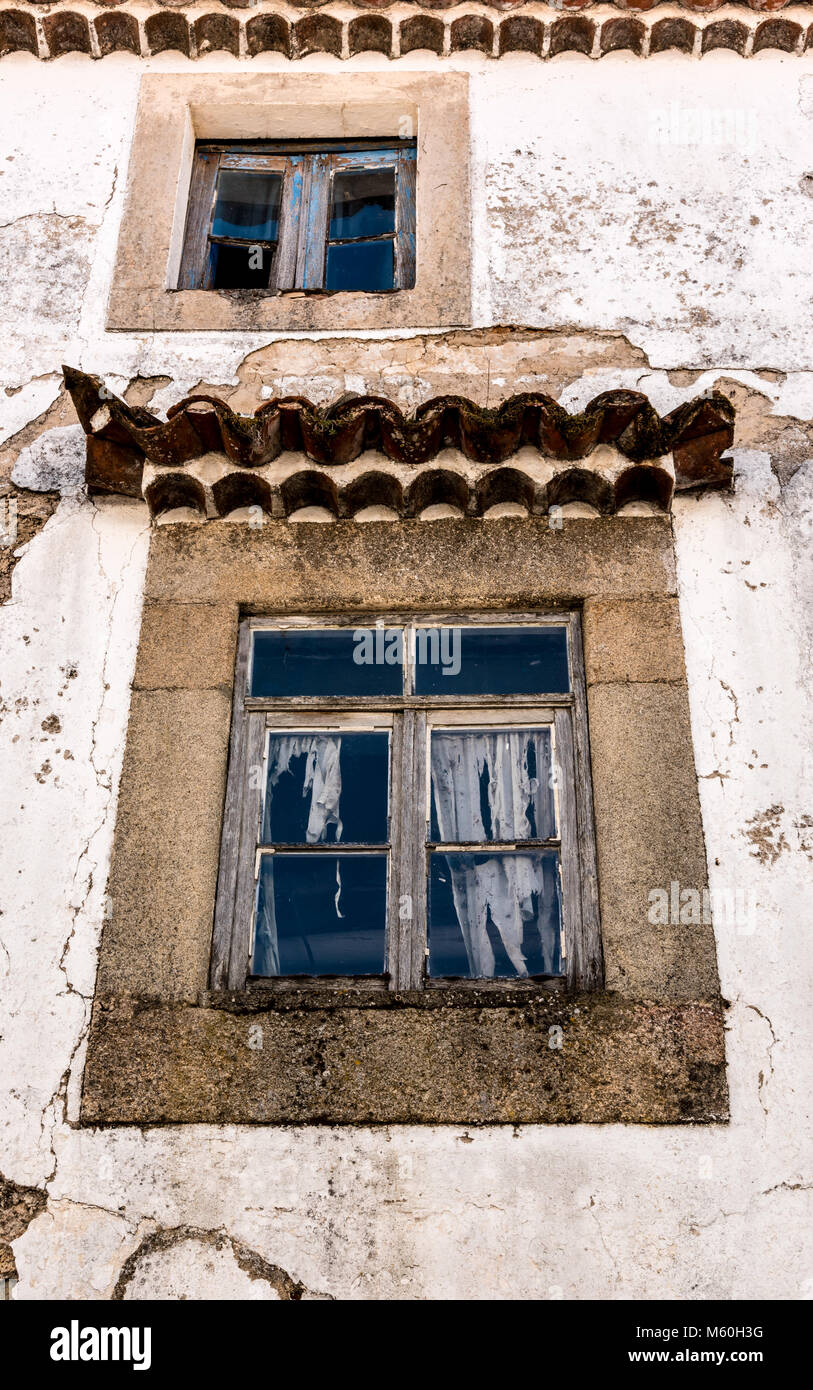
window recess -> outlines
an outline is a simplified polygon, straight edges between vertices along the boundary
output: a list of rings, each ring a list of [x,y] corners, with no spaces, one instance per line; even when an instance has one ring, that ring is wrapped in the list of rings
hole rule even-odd
[[[242,624],[212,961],[212,988],[283,987],[299,982],[405,991],[456,986],[587,989],[601,984],[601,959],[579,615],[565,613],[523,618],[334,620],[251,619]]]
[[[180,289],[251,290],[276,294],[297,290],[317,293],[356,292],[379,293],[411,288],[415,285],[415,141],[361,141],[198,143],[195,150],[179,284]]]

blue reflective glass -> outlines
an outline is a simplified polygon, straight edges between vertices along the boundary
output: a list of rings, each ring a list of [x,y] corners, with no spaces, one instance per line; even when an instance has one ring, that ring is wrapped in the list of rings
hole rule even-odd
[[[252,974],[267,977],[297,975],[379,975],[384,973],[387,899],[387,854],[283,853],[263,855],[259,877]]]
[[[430,752],[431,810],[429,837],[433,843],[479,844],[485,842],[516,842],[553,839],[556,835],[556,818],[553,785],[550,728],[513,729],[437,730],[432,732]]]
[[[391,233],[395,231],[395,168],[382,168],[370,170],[335,174],[333,182],[328,240],[349,240]]]
[[[326,289],[330,291],[385,291],[393,288],[394,278],[394,259],[393,244],[391,240],[365,242],[354,242],[327,246]]]
[[[212,236],[263,241],[276,241],[278,237],[282,179],[281,175],[235,170],[222,170],[218,179],[217,196],[212,229]]]
[[[388,837],[389,735],[385,732],[316,732],[273,733],[269,737],[263,831],[264,844],[387,844]]]
[[[416,693],[423,695],[522,694],[564,694],[570,690],[566,628],[553,626],[535,627],[507,627],[419,629],[416,635]]]
[[[550,850],[509,853],[431,852],[428,927],[430,977],[495,978],[525,978],[540,975],[563,975],[561,949],[561,901],[557,852]]]
[[[403,638],[400,630],[342,628],[330,630],[267,630],[254,632],[250,694],[257,697],[324,696],[366,696],[400,694],[403,688]]]

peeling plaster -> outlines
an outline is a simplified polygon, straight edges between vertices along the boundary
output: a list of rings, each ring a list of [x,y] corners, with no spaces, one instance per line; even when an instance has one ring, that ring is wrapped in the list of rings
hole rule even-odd
[[[810,203],[798,187],[809,166],[809,135],[784,58],[763,54],[747,71],[760,139],[737,157],[651,144],[646,114],[652,105],[738,107],[741,67],[710,54],[701,66],[665,55],[644,65],[618,54],[590,66],[572,57],[539,68],[519,55],[492,67],[471,53],[447,60],[473,74],[476,331],[451,344],[426,333],[301,338],[106,334],[104,322],[140,70],[187,71],[176,53],[139,66],[122,55],[99,64],[71,56],[47,65],[7,58],[0,73],[6,109],[15,113],[0,178],[10,276],[19,286],[12,333],[1,337],[2,483],[19,499],[20,529],[10,597],[0,609],[0,752],[7,790],[0,829],[0,1149],[23,1214],[0,1232],[20,1272],[16,1298],[129,1296],[159,1287],[172,1297],[303,1288],[302,1297],[801,1298],[813,1289],[809,1244],[811,1116],[801,1080],[810,1066],[809,974],[810,728],[813,355],[809,317]],[[132,400],[163,411],[191,389],[210,383],[242,411],[285,391],[326,403],[346,391],[384,391],[406,408],[454,389],[490,405],[517,390],[547,390],[573,410],[605,388],[644,390],[661,414],[716,384],[738,407],[735,492],[678,499],[673,518],[692,722],[712,890],[741,890],[756,907],[755,925],[715,922],[727,1027],[732,1123],[724,1127],[445,1129],[77,1128],[78,1099],[132,678],[148,537],[145,506],[22,490],[9,481],[20,454],[35,484],[70,476],[46,472],[47,434],[75,426],[57,368],[63,359],[102,373]],[[230,57],[199,58],[194,71],[235,69]],[[50,275],[62,277],[58,312],[46,301]],[[387,68],[375,55],[363,55],[343,70]],[[252,69],[283,70],[284,60],[261,54]],[[514,333],[494,325],[514,321],[543,331]],[[812,80],[799,57],[806,113]],[[331,60],[313,55],[311,69],[331,72]],[[764,289],[780,249],[782,274]],[[414,53],[401,66],[426,66]]]

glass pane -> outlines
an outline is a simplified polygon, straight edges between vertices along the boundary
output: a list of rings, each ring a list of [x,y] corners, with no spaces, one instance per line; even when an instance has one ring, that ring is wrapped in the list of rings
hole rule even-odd
[[[254,643],[250,695],[261,697],[302,696],[314,695],[353,696],[401,694],[403,687],[403,637],[401,629],[361,629],[345,628],[336,630],[285,631],[258,631],[253,634]]]
[[[416,694],[563,694],[570,690],[566,627],[519,627],[419,629],[416,635]]]
[[[384,973],[387,888],[387,853],[342,855],[282,853],[263,855],[259,878],[252,973],[261,976],[308,975],[375,975]]]
[[[393,244],[391,240],[330,245],[327,250],[326,289],[330,291],[381,291],[392,290],[394,283],[394,259]]]
[[[555,838],[556,826],[551,757],[551,729],[535,729],[436,731],[431,735],[431,810],[430,839],[436,843],[476,843],[491,841],[511,842]]]
[[[393,233],[395,229],[395,168],[383,168],[366,171],[339,173],[334,175],[328,240],[347,240]]]
[[[268,287],[271,267],[274,253],[272,248],[248,245],[243,247],[215,243],[212,248],[213,254],[213,287],[217,289],[264,289]]]
[[[388,838],[389,735],[384,732],[329,733],[325,732],[270,734],[262,843],[337,844],[387,844]]]
[[[212,235],[250,240],[274,241],[278,239],[282,178],[280,174],[251,172],[240,170],[222,170],[219,174]]]
[[[563,974],[561,951],[561,907],[557,852],[552,850],[498,854],[433,852],[430,856],[429,924],[429,973],[431,977],[508,978]]]

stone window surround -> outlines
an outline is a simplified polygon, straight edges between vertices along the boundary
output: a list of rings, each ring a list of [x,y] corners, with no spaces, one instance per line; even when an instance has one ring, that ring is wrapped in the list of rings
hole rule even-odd
[[[675,882],[700,889],[706,884],[705,852],[691,739],[671,528],[668,517],[567,518],[559,532],[541,518],[318,525],[269,520],[259,529],[222,521],[162,526],[153,531],[109,886],[111,913],[104,927],[80,1118],[84,1124],[235,1123],[711,1123],[727,1119],[723,1018],[711,926],[654,926],[648,919],[648,892]],[[250,613],[443,609],[525,611],[575,606],[582,613],[606,989],[576,996],[539,992],[452,990],[413,996],[354,993],[326,1002],[323,993],[298,986],[282,993],[211,992],[208,978],[239,620]]]
[[[146,74],[141,81],[126,197],[107,313],[107,329],[123,331],[322,331],[470,325],[471,283],[468,74],[397,74],[365,72],[356,74]],[[384,294],[351,293],[332,295],[289,292],[282,296],[223,291],[177,290],[195,140],[200,139],[385,138],[418,134],[416,287]]]

